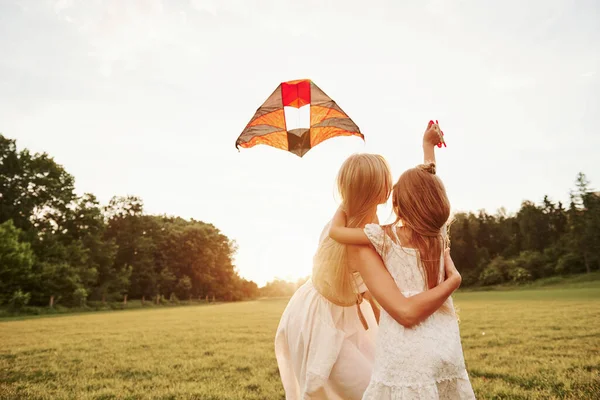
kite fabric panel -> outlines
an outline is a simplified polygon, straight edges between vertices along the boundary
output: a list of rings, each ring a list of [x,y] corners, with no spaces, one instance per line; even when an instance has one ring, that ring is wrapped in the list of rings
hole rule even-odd
[[[316,85],[310,80],[296,80],[281,83],[257,111],[236,141],[236,147],[250,148],[259,144],[267,145],[290,152],[302,157],[313,147],[328,139],[340,136],[357,136],[364,140],[364,136],[358,127],[338,105]]]

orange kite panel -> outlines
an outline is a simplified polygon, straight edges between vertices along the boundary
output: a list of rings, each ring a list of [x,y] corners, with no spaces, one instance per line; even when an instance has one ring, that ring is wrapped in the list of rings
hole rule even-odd
[[[305,105],[309,104],[309,102],[301,98],[296,98],[285,105],[287,106],[297,108],[299,108]]]
[[[311,126],[319,123],[326,119],[333,118],[348,118],[347,115],[332,108],[327,107],[317,106],[311,105],[310,114],[310,122]]]
[[[239,146],[246,148],[250,148],[256,145],[260,144],[267,145],[284,150],[288,150],[288,140],[286,131],[278,131],[266,135],[253,137],[250,141],[244,143],[240,143]]]
[[[339,136],[357,136],[364,139],[364,135],[360,133],[356,132],[352,132],[333,126],[326,127],[311,128],[310,134],[310,138],[311,148],[322,142],[328,139]]]
[[[263,115],[262,115],[251,121],[248,125],[249,126],[264,125],[268,125],[276,127],[285,130],[286,128],[285,118],[283,109],[279,109]]]

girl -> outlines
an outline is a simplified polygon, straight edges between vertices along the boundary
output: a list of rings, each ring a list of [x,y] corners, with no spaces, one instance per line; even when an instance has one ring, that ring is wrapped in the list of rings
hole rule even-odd
[[[372,244],[383,260],[387,269],[404,295],[413,296],[435,290],[443,282],[444,264],[443,254],[447,238],[445,225],[449,217],[450,207],[443,183],[435,174],[435,163],[430,162],[408,170],[402,174],[393,189],[393,208],[397,217],[395,223],[383,227],[376,224],[369,224],[363,229],[346,228],[346,217],[343,206],[336,213],[329,234],[332,239],[345,244]],[[384,310],[381,317],[372,377],[363,399],[475,399],[465,366],[457,321],[451,298],[443,307],[421,323],[411,328],[400,325]]]
[[[314,257],[312,278],[297,290],[289,302],[281,318],[275,339],[275,352],[287,400],[306,399],[352,400],[361,398],[370,380],[375,347],[374,343],[377,330],[376,309],[359,273],[350,267],[345,246],[339,244],[328,237],[329,223],[322,232],[317,252]],[[371,222],[377,222],[376,213],[377,205],[385,203],[391,192],[391,176],[388,165],[381,156],[369,154],[358,154],[350,157],[343,164],[338,175],[337,184],[346,214],[348,227],[362,227]],[[448,262],[448,279],[433,289],[409,298],[404,297],[379,259],[373,266],[360,266],[377,278],[377,288],[372,288],[376,299],[384,308],[390,317],[408,326],[426,318],[435,312],[460,284],[460,278],[452,263]],[[432,134],[428,129],[425,137],[430,138]],[[435,140],[426,139],[438,143],[437,134]],[[370,304],[363,302],[364,297]]]

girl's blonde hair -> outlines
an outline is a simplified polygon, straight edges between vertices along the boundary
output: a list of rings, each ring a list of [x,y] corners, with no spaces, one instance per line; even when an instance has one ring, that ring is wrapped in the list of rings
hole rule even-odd
[[[393,209],[397,217],[396,221],[391,225],[386,226],[387,231],[396,229],[397,223],[401,221],[410,245],[418,250],[422,270],[427,288],[432,288],[440,284],[441,268],[440,260],[444,249],[447,245],[447,235],[442,235],[442,228],[448,221],[450,214],[450,205],[445,188],[440,178],[435,175],[435,164],[431,163],[411,168],[403,173],[393,188],[392,201]]]
[[[392,189],[392,178],[388,163],[382,156],[373,154],[354,154],[344,161],[339,171],[337,179],[337,187],[347,219],[347,227],[361,227],[370,222],[369,218],[373,217],[372,212],[374,207],[387,201]],[[347,261],[346,246],[338,243],[328,236],[328,226],[321,235],[320,245],[314,258],[312,279],[315,287],[321,294],[333,303],[342,306],[353,306],[357,301],[356,285]]]
[[[347,216],[347,227],[358,227],[370,222],[366,218],[373,217],[368,213],[372,211],[374,206],[385,203],[390,196],[393,184],[391,174],[388,163],[382,156],[374,154],[356,154],[349,157],[342,165],[338,174],[337,181],[337,188],[342,201],[342,206]]]

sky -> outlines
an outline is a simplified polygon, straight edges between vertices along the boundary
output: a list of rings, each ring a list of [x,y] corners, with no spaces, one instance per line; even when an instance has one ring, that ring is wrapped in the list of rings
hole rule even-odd
[[[578,171],[586,173],[594,188],[600,187],[600,83],[600,4],[597,0],[463,1],[191,0],[0,0],[0,133],[17,140],[18,147],[48,153],[75,177],[77,193],[93,192],[104,205],[114,195],[138,195],[144,200],[146,212],[193,218],[213,224],[239,245],[236,262],[239,274],[262,285],[273,278],[295,279],[309,275],[320,232],[338,206],[334,179],[344,159],[356,152],[381,153],[390,163],[394,178],[421,161],[421,137],[429,119],[438,119],[449,147],[437,150],[438,173],[446,185],[453,212],[500,209],[515,213],[523,200],[542,201],[544,194],[566,203]],[[332,138],[309,151],[303,158],[266,146],[235,150],[235,141],[258,108],[282,81],[310,78],[352,118],[366,137]],[[389,204],[378,209],[381,221],[392,220]]]

